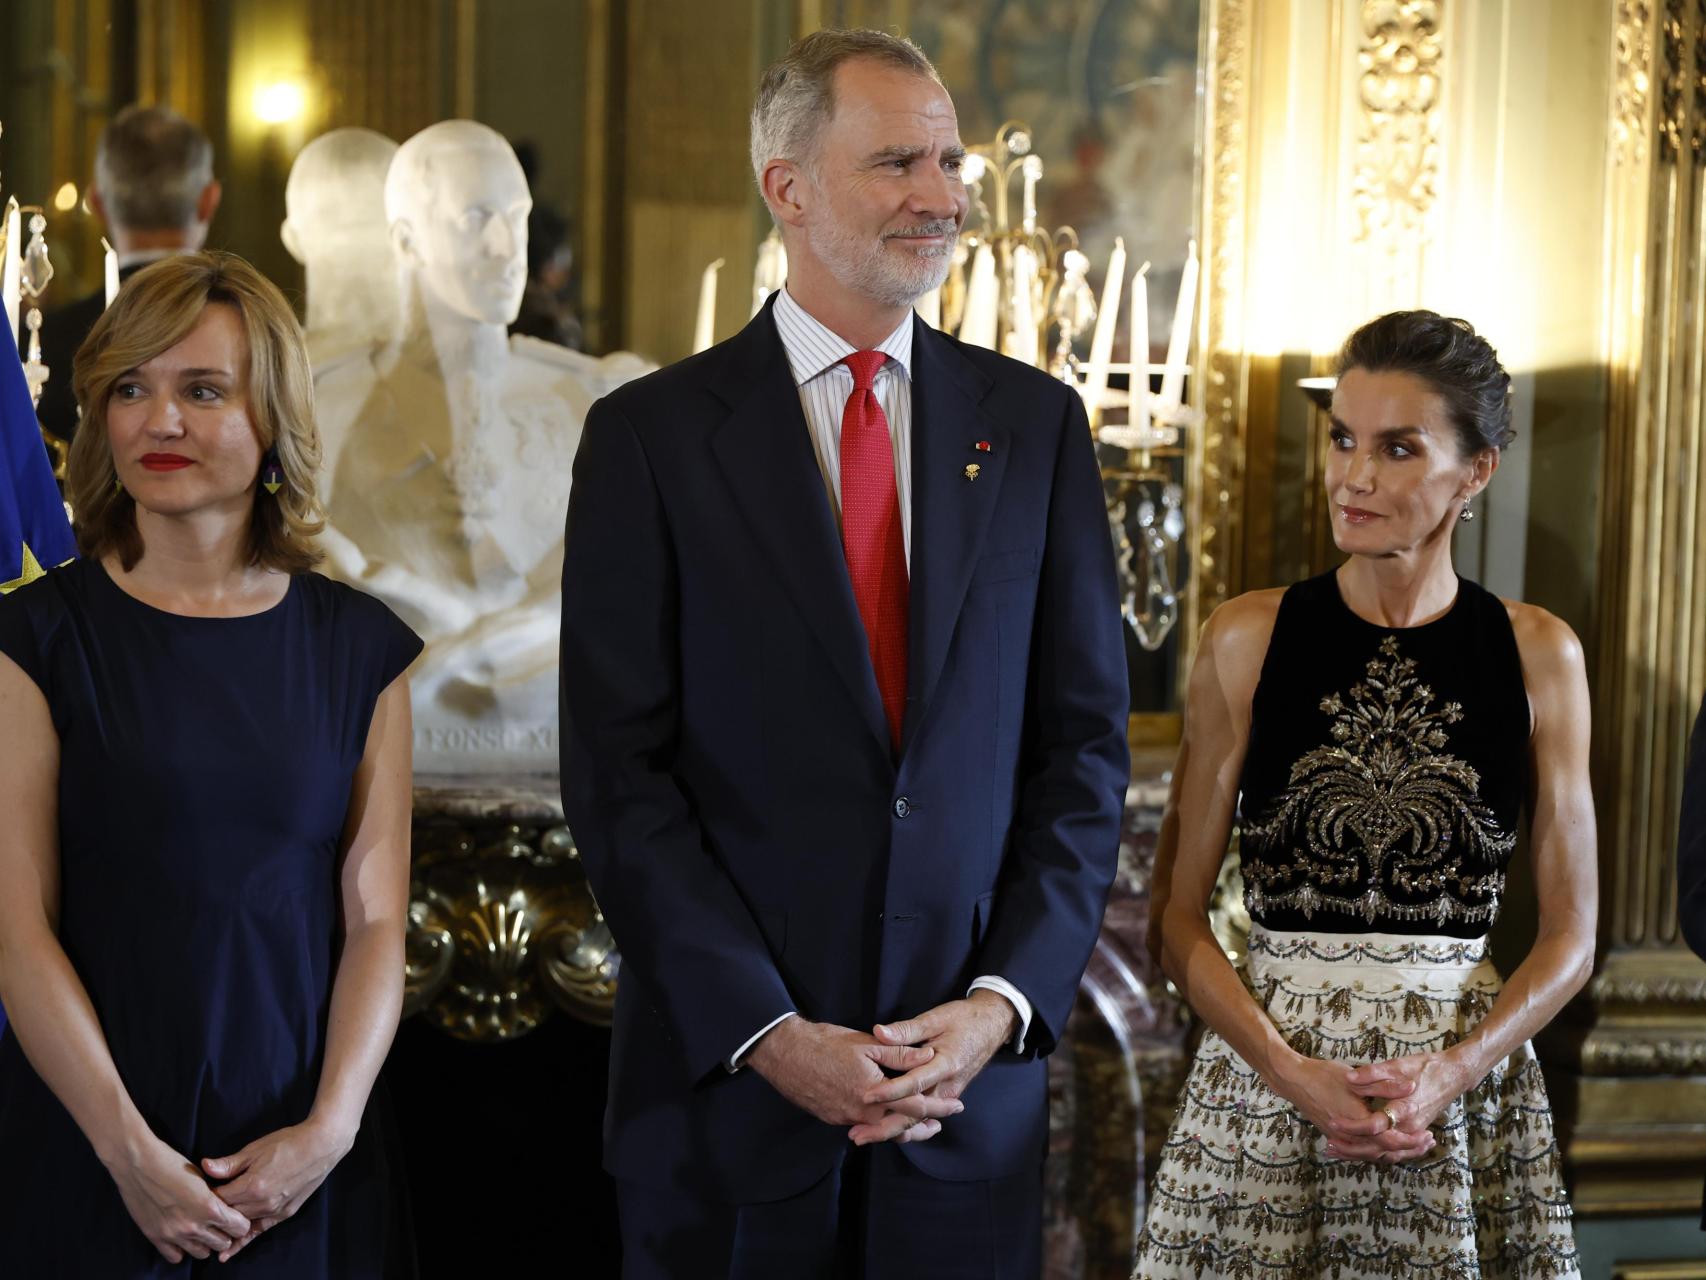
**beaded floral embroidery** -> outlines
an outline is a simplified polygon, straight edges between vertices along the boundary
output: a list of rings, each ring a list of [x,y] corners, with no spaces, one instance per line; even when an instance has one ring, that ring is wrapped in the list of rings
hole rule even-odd
[[[1397,637],[1388,635],[1346,700],[1336,693],[1322,700],[1321,711],[1332,717],[1333,744],[1317,748],[1294,762],[1287,785],[1259,822],[1244,825],[1246,904],[1254,919],[1271,909],[1295,909],[1310,919],[1318,909],[1352,914],[1372,923],[1379,919],[1490,922],[1496,915],[1515,832],[1505,832],[1479,794],[1480,774],[1447,750],[1447,727],[1463,720],[1462,706],[1452,701],[1436,707],[1433,690],[1416,677],[1414,660],[1400,656]]]

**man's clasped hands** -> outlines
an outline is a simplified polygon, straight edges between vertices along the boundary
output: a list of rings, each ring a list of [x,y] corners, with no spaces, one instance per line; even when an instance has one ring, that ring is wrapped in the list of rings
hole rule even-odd
[[[752,1049],[747,1062],[789,1101],[828,1124],[846,1127],[854,1144],[926,1141],[941,1132],[943,1121],[965,1111],[962,1095],[975,1077],[1017,1030],[1017,1015],[1010,1003],[994,991],[976,990],[967,998],[942,1004],[908,1020],[875,1026],[871,1034],[795,1016],[777,1025]],[[1389,1164],[1426,1156],[1437,1144],[1431,1124],[1466,1087],[1467,1073],[1450,1053],[1418,1054],[1353,1068],[1344,1063],[1298,1056],[1282,1073],[1275,1089],[1327,1138],[1326,1155]]]
[[[857,1146],[886,1141],[909,1142],[929,1140],[941,1131],[942,1121],[965,1110],[961,1095],[990,1059],[1016,1033],[1018,1016],[1011,1004],[997,992],[979,989],[965,999],[947,1002],[908,1020],[876,1026],[871,1034],[794,1016],[772,1028],[751,1051],[746,1062],[789,1101],[828,1124],[847,1127],[850,1138]]]

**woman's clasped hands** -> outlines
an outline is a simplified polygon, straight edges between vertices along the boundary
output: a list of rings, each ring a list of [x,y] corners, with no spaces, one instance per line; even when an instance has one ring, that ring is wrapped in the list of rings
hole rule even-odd
[[[1410,1055],[1361,1066],[1300,1056],[1281,1069],[1274,1089],[1327,1138],[1326,1154],[1336,1158],[1393,1164],[1426,1156],[1438,1143],[1430,1125],[1473,1083],[1463,1065],[1448,1052]]]
[[[266,1134],[229,1157],[204,1159],[202,1165],[208,1176],[222,1182],[215,1190],[224,1203],[251,1222],[249,1230],[218,1255],[225,1262],[266,1230],[294,1216],[353,1145],[353,1136],[311,1120]]]
[[[215,1254],[224,1257],[255,1231],[252,1221],[221,1198],[193,1163],[151,1134],[130,1146],[122,1157],[108,1165],[126,1208],[138,1228],[169,1263],[181,1263],[185,1255],[203,1260]]]
[[[186,1257],[227,1261],[268,1229],[294,1216],[352,1146],[351,1137],[311,1121],[267,1134],[230,1156],[203,1159],[200,1168],[153,1135],[139,1142],[112,1166],[112,1174],[131,1219],[167,1261],[176,1265]]]

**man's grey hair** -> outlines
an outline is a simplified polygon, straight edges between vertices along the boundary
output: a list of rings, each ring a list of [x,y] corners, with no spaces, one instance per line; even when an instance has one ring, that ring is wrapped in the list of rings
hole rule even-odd
[[[198,201],[213,177],[213,147],[203,131],[168,107],[131,105],[121,110],[107,125],[98,139],[95,163],[95,184],[108,218],[116,225],[132,230],[181,230],[196,223]]]
[[[936,70],[921,49],[909,39],[870,29],[824,29],[804,37],[764,73],[751,115],[750,150],[754,174],[761,186],[765,166],[778,157],[803,166],[814,173],[818,136],[834,112],[834,76],[841,64],[853,58],[867,58],[941,82]]]

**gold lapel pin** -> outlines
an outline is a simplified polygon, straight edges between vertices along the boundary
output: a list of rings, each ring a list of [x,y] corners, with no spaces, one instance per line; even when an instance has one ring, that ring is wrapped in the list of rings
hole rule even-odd
[[[964,470],[965,478],[970,481],[975,481],[979,476],[981,469],[979,465],[974,463],[966,466]]]

